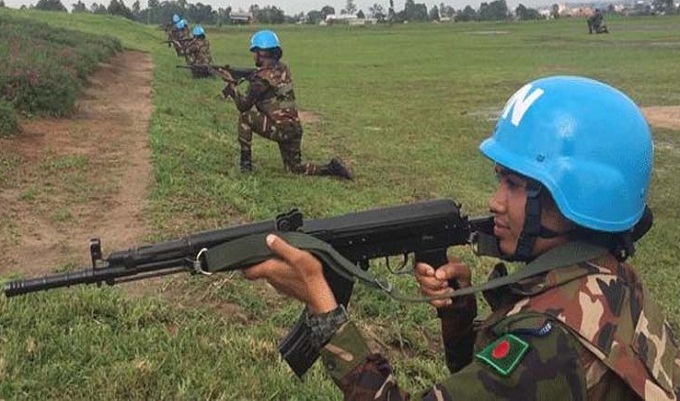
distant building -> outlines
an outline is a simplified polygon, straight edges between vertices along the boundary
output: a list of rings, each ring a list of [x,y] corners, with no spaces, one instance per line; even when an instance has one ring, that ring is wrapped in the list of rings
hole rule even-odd
[[[356,15],[352,14],[330,14],[326,16],[325,21],[327,24],[338,23],[348,23],[352,20],[356,20],[358,19]]]
[[[330,14],[326,16],[325,20],[320,23],[321,25],[342,24],[355,25],[374,24],[378,23],[376,18],[359,18],[353,14]]]
[[[251,13],[245,12],[232,12],[229,17],[232,24],[251,24],[253,21],[253,17]]]

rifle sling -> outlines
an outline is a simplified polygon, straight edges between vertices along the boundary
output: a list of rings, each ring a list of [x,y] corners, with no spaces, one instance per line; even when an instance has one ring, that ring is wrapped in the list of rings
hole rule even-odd
[[[365,285],[385,291],[388,295],[396,300],[410,302],[428,302],[432,300],[459,297],[505,286],[548,271],[593,259],[607,252],[606,248],[583,242],[574,241],[563,245],[539,257],[514,273],[494,279],[480,285],[468,287],[437,296],[429,296],[415,297],[402,294],[387,280],[377,278],[369,272],[362,269],[347,259],[326,243],[308,234],[296,232],[277,232],[276,235],[295,247],[309,252],[319,259],[323,265],[350,282],[358,281]],[[212,272],[239,270],[277,257],[267,246],[265,240],[267,233],[247,236],[212,247],[205,252],[204,266],[207,271]]]

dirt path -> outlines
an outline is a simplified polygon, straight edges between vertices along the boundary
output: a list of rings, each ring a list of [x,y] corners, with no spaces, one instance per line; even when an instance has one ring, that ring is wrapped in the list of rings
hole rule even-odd
[[[649,123],[654,126],[676,130],[680,130],[680,106],[660,106],[656,107],[646,107],[642,109]]]
[[[27,277],[48,272],[68,264],[87,267],[89,263],[89,239],[94,236],[101,237],[105,254],[115,249],[131,246],[143,239],[148,231],[143,214],[145,207],[151,175],[148,129],[152,109],[151,88],[153,64],[149,55],[139,52],[123,52],[99,67],[78,102],[78,112],[70,119],[43,119],[25,123],[22,133],[12,138],[0,139],[0,154],[10,167],[0,184],[0,276],[12,271],[22,271]]]

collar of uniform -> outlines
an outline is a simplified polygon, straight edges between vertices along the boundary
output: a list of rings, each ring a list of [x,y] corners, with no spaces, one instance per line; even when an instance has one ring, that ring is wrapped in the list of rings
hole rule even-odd
[[[547,273],[538,275],[528,278],[510,286],[510,290],[515,294],[526,296],[533,295],[558,286],[588,274],[601,272],[597,265],[587,262],[610,257],[608,250],[604,247],[580,241],[571,241],[556,247],[542,254],[522,268],[537,271],[545,271],[547,267],[552,267]]]

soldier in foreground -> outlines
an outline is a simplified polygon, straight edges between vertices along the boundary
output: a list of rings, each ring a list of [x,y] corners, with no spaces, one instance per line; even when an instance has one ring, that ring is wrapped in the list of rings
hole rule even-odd
[[[418,263],[414,272],[424,295],[445,297],[431,302],[441,320],[447,365],[452,375],[421,393],[410,393],[398,385],[389,362],[382,355],[371,352],[361,334],[335,300],[318,260],[271,234],[266,244],[279,256],[245,270],[247,279],[266,279],[280,291],[308,305],[307,324],[328,373],[348,400],[677,400],[680,389],[680,357],[669,326],[632,267],[624,261],[634,253],[634,240],[652,224],[646,202],[653,162],[653,146],[650,130],[640,110],[626,95],[600,82],[578,77],[549,77],[529,83],[510,98],[491,137],[480,144],[480,151],[493,162],[498,185],[488,204],[494,216],[494,234],[500,259],[525,263],[506,285],[483,293],[493,312],[483,320],[473,320],[477,313],[475,296],[448,298],[452,279],[462,288],[471,286],[471,269],[453,256],[443,267]],[[492,271],[492,279],[509,277],[502,262]]]
[[[236,90],[235,83],[224,70],[219,70],[228,83],[223,92],[225,96],[233,98],[236,106],[240,113],[238,131],[241,150],[240,161],[241,172],[252,172],[252,137],[253,132],[278,143],[284,167],[287,171],[298,174],[325,176],[335,176],[346,179],[352,179],[352,174],[339,158],[333,158],[329,163],[322,165],[302,162],[301,147],[303,130],[299,119],[290,69],[281,60],[283,53],[278,37],[273,31],[263,30],[252,35],[250,47],[257,69],[249,80],[248,92],[244,95]]]
[[[184,48],[184,52],[187,65],[196,67],[200,67],[191,70],[193,78],[206,78],[212,76],[209,67],[212,63],[212,58],[210,50],[210,44],[206,36],[204,28],[197,24],[193,29],[192,32],[193,37],[191,41],[187,42]]]

